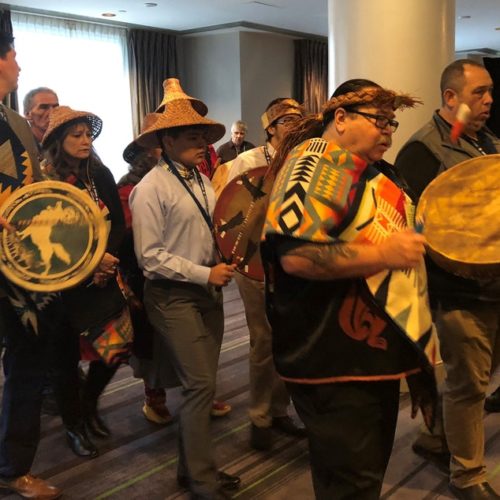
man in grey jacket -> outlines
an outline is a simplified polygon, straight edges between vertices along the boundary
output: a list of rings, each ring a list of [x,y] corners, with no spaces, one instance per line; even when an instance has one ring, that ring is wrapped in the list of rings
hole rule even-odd
[[[444,435],[438,431],[432,436],[419,436],[413,447],[414,451],[429,458],[448,457],[447,446],[451,455],[450,466],[450,489],[457,498],[466,499],[500,498],[491,488],[486,480],[486,469],[484,461],[484,440],[483,411],[490,375],[499,362],[498,356],[500,345],[500,279],[484,281],[463,278],[450,274],[429,260],[428,265],[430,298],[434,313],[446,375],[443,393]],[[458,60],[445,67],[441,79],[442,105],[429,122],[412,136],[399,152],[395,166],[408,183],[416,202],[429,183],[442,172],[465,160],[483,155],[500,153],[500,141],[485,125],[491,111],[493,82],[485,67],[471,60]],[[471,111],[461,136],[455,142],[450,137],[452,125],[456,119],[458,108],[464,102]]]

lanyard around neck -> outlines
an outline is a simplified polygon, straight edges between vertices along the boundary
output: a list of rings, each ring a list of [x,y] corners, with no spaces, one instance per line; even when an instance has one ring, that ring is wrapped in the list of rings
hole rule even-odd
[[[201,189],[205,201],[206,211],[202,206],[198,199],[181,175],[178,169],[169,157],[163,153],[162,157],[164,161],[163,167],[174,175],[192,198],[202,215],[210,230],[215,248],[222,262],[226,262],[226,261],[218,245],[215,235],[215,228],[212,220],[210,216],[208,198],[202,178],[196,167],[194,169],[194,175]]]
[[[206,189],[200,174],[196,168],[196,166],[193,170],[194,177],[199,185],[204,198],[205,209],[201,204],[197,197],[194,194],[192,190],[171,159],[166,154],[161,154],[165,163],[164,166],[169,171],[176,177],[191,197],[200,211],[211,231],[214,229],[213,223],[210,216],[210,212],[208,198],[206,191]]]

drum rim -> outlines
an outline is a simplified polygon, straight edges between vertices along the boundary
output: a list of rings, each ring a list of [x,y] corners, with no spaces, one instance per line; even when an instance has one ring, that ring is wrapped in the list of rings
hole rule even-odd
[[[479,278],[496,276],[500,275],[500,261],[491,260],[479,262],[475,262],[450,256],[449,252],[437,249],[436,244],[428,239],[426,246],[430,251],[428,252],[430,256],[438,266],[451,273],[467,278]],[[416,208],[416,218],[424,221],[424,236],[425,234],[425,217],[424,213],[432,191],[438,183],[445,181],[449,177],[453,175],[453,171],[459,168],[467,167],[470,163],[474,164],[480,161],[500,165],[500,154],[492,154],[468,159],[454,165],[438,175],[426,186],[420,197],[419,202]],[[456,269],[461,265],[463,269]],[[497,268],[498,272],[494,272]]]
[[[235,177],[224,186],[218,198],[214,209],[213,216],[215,235],[220,248],[221,244],[221,236],[219,230],[219,224],[218,222],[221,218],[221,207],[227,196],[228,191],[227,188],[231,185],[235,185],[238,181],[244,175],[248,176],[252,171],[262,171],[263,177],[268,171],[270,167],[266,164],[256,166],[247,170],[241,174]],[[236,271],[252,280],[259,281],[263,281],[264,277],[263,267],[259,273],[250,273],[242,268],[237,266]],[[226,258],[230,256],[222,255]]]
[[[42,283],[22,278],[21,273],[12,265],[5,249],[9,235],[5,230],[0,233],[0,270],[12,283],[32,292],[59,292],[76,286],[88,278],[95,270],[105,254],[108,236],[105,219],[99,207],[86,191],[80,189],[66,182],[51,180],[47,180],[29,184],[18,189],[9,196],[0,207],[0,215],[10,222],[9,214],[18,205],[14,203],[30,194],[44,191],[51,192],[68,193],[71,199],[80,203],[84,210],[90,217],[89,223],[93,229],[93,236],[92,240],[96,242],[89,252],[90,257],[86,261],[69,279],[63,277],[58,281],[48,279]]]

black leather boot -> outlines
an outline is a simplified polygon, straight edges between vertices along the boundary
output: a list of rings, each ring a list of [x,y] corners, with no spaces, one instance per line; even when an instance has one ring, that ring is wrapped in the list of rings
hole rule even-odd
[[[71,449],[77,456],[89,458],[94,458],[98,456],[98,450],[89,438],[85,429],[83,426],[76,426],[78,427],[66,428],[66,437],[68,444]]]
[[[110,436],[111,432],[110,430],[102,418],[98,415],[97,410],[95,413],[88,415],[84,416],[85,426],[87,431],[94,436],[100,438],[105,438]]]

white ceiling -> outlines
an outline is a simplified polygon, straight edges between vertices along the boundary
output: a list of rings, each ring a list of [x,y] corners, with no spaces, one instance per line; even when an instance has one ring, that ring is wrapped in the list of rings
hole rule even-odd
[[[291,31],[327,36],[327,0],[156,0],[157,7],[145,7],[145,0],[43,0],[15,0],[8,3],[14,8],[42,9],[47,12],[55,12],[104,20],[101,13],[108,12],[117,14],[110,21],[161,28],[176,31],[183,31],[242,22],[253,23]],[[495,30],[500,24],[500,0],[456,0],[456,51],[463,51],[472,49],[487,48],[500,51],[500,30]],[[465,20],[460,16],[472,16]]]

